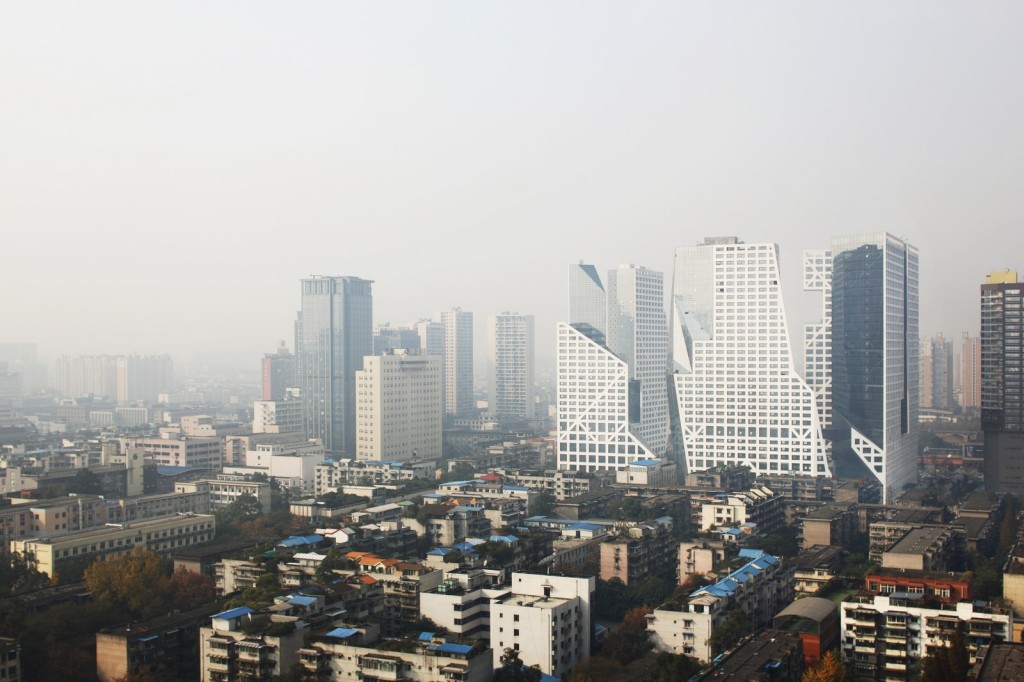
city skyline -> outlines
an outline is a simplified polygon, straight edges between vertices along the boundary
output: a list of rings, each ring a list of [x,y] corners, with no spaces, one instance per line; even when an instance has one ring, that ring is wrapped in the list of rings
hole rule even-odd
[[[966,7],[815,7],[793,14],[762,8],[651,6],[641,12],[608,4],[588,9],[585,25],[572,7],[476,8],[472,18],[443,8],[263,8],[247,13],[174,6],[158,18],[101,3],[63,5],[60,22],[34,7],[5,8],[0,25],[1,81],[19,102],[1,133],[0,179],[8,189],[0,205],[7,259],[0,284],[8,292],[0,311],[7,341],[36,341],[49,361],[62,354],[169,353],[179,360],[220,353],[245,363],[290,337],[292,282],[313,272],[348,273],[377,281],[378,319],[405,324],[455,304],[477,313],[475,336],[483,339],[486,315],[516,309],[536,316],[538,360],[549,363],[560,309],[549,294],[560,286],[564,262],[640,263],[668,273],[671,250],[714,234],[743,234],[749,242],[779,242],[791,329],[815,317],[815,297],[799,292],[799,255],[834,235],[887,230],[917,245],[923,254],[921,329],[953,338],[978,331],[975,283],[988,272],[1021,264],[986,251],[1022,252],[1024,211],[1014,197],[1024,173],[1024,142],[1017,125],[1024,92],[1012,86],[1024,49],[1016,35],[1024,7],[1001,3],[982,15]],[[469,239],[502,246],[496,258],[466,258]],[[166,324],[187,319],[201,334]]]

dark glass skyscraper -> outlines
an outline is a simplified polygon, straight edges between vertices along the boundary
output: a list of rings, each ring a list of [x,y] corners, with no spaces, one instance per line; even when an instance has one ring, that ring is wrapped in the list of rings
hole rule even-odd
[[[321,438],[328,452],[356,456],[356,432],[355,372],[362,369],[364,356],[373,355],[372,281],[353,277],[314,277],[301,280],[302,294],[301,309],[296,322],[296,378],[302,393],[304,421],[308,438]]]
[[[917,480],[917,456],[919,393],[918,254],[915,247],[886,232],[834,238],[831,251],[831,318],[822,325],[829,335],[833,453],[840,473],[844,463],[860,463],[882,484],[886,500],[892,500]]]

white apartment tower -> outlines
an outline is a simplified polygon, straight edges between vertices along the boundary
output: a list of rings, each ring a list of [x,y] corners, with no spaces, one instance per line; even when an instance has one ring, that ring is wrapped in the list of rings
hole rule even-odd
[[[365,357],[363,370],[356,372],[356,459],[361,460],[386,461],[407,461],[414,458],[425,459],[439,458],[442,453],[441,361],[439,357],[416,354],[400,349],[395,349],[382,355]]]
[[[450,415],[461,416],[471,413],[475,405],[473,394],[473,314],[458,308],[440,312],[439,317],[444,333],[444,358],[443,367],[445,412]]]
[[[888,233],[873,233],[833,238],[830,251],[805,253],[805,288],[818,289],[825,295],[824,315],[816,343],[826,352],[816,352],[816,365],[808,360],[807,368],[812,384],[823,377],[810,377],[811,371],[828,373],[831,414],[825,417],[831,428],[837,465],[842,467],[841,457],[848,461],[858,460],[883,486],[885,501],[892,501],[909,484],[917,481],[917,456],[919,393],[918,253],[916,247]],[[812,278],[821,282],[808,288],[807,268],[818,270]],[[860,475],[860,470],[847,472],[851,476]]]
[[[831,368],[831,318],[832,296],[831,290],[832,262],[831,252],[826,250],[806,250],[803,256],[803,290],[821,292],[822,298],[822,315],[820,321],[804,325],[804,360],[805,380],[814,392],[823,431],[829,429],[832,423]]]
[[[778,246],[774,244],[746,244],[734,237],[708,238],[700,245],[676,249],[672,307],[672,373],[687,471],[697,471],[724,464],[746,465],[759,473],[787,473],[807,475],[831,475],[815,394],[794,368],[781,289]]]
[[[490,316],[488,325],[489,341],[489,394],[488,409],[497,419],[512,420],[526,419],[533,416],[534,400],[534,319],[532,315],[505,312],[499,315]]]
[[[623,265],[610,273],[607,294],[593,265],[579,263],[569,267],[569,322],[558,324],[558,468],[587,471],[616,470],[637,460],[660,457],[668,446],[668,416],[665,370],[667,359],[667,332],[664,314],[662,274],[640,267]]]

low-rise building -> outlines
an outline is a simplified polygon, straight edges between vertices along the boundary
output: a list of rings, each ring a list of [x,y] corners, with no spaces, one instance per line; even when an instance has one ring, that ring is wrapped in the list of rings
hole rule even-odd
[[[925,527],[911,529],[902,538],[883,553],[881,563],[883,568],[933,572],[949,570],[963,561],[964,543],[964,535],[961,529],[945,527]]]
[[[609,486],[612,481],[611,477],[605,473],[599,472],[586,472],[574,470],[507,470],[497,469],[503,481],[510,483],[527,487],[534,491],[551,493],[557,501],[563,501],[569,498],[588,494]]]
[[[490,643],[493,654],[493,668],[501,667],[500,659],[506,648],[515,649],[526,666],[538,666],[543,673],[558,678],[566,677],[576,663],[590,655],[592,631],[591,599],[595,588],[595,579],[521,573],[513,573],[508,593],[490,602]]]
[[[191,546],[212,540],[215,533],[215,516],[188,513],[162,518],[96,528],[76,533],[11,540],[11,550],[23,554],[30,553],[34,556],[38,570],[51,576],[62,571],[68,566],[73,564],[77,573],[95,559],[104,559],[140,547],[171,557],[176,548]]]
[[[20,642],[17,638],[0,637],[0,678],[7,682],[20,682],[22,678],[21,655],[21,647]]]
[[[801,640],[797,633],[784,631],[768,630],[759,633],[724,655],[715,665],[691,679],[695,682],[709,682],[721,680],[734,680],[738,682],[800,682],[804,669],[804,664]]]
[[[857,530],[857,516],[854,503],[837,501],[825,505],[806,514],[802,520],[803,535],[802,546],[806,548],[819,545],[849,546]]]
[[[715,499],[702,505],[700,530],[704,532],[717,527],[731,527],[746,523],[755,523],[760,532],[771,533],[781,529],[785,522],[784,499],[766,487],[758,486],[748,490],[716,495]]]
[[[803,550],[793,562],[794,568],[795,592],[798,597],[812,595],[817,593],[829,585],[840,574],[843,564],[843,549],[839,547],[817,545]]]
[[[792,570],[785,567],[779,559],[760,550],[742,549],[739,556],[745,563],[715,583],[701,588],[693,592],[678,611],[663,606],[648,615],[648,631],[656,651],[692,656],[705,663],[710,662],[714,655],[711,644],[712,635],[730,613],[738,609],[746,613],[753,629],[766,626],[777,613],[793,600],[793,581]]]
[[[706,575],[712,572],[717,564],[725,560],[726,556],[725,544],[719,541],[697,540],[680,542],[678,548],[679,569],[678,574],[680,584],[684,584],[692,577],[696,575]]]
[[[673,518],[661,517],[653,520],[634,524],[621,524],[599,545],[600,559],[600,578],[606,581],[616,577],[628,585],[637,583],[654,576],[674,576],[678,549],[675,539]]]
[[[840,619],[838,605],[830,600],[814,597],[807,597],[798,599],[780,611],[773,619],[773,629],[777,632],[789,632],[798,634],[801,642],[805,666],[809,667],[818,665],[825,654],[838,648],[840,639]]]
[[[418,478],[427,478],[433,474],[437,463],[433,460],[411,461],[405,462],[361,460],[326,458],[315,466],[315,492],[317,496],[339,491],[341,487],[353,485],[378,486],[397,486]]]
[[[307,679],[320,680],[399,680],[407,682],[489,682],[492,675],[492,654],[486,647],[449,642],[425,632],[415,641],[403,640],[401,645],[389,640],[378,640],[368,628],[338,627],[312,637],[307,645],[299,651],[300,661]]]
[[[970,599],[970,585],[971,575],[967,573],[945,572],[928,572],[901,568],[897,569],[882,568],[870,571],[864,580],[864,591],[873,595],[892,595],[898,593],[913,595],[927,601],[955,604]]]
[[[1009,640],[1013,624],[1012,612],[1004,608],[971,601],[941,605],[935,608],[923,606],[923,595],[894,593],[890,595],[866,595],[843,601],[841,607],[842,650],[844,659],[854,665],[858,678],[894,680],[910,679],[912,662],[925,658],[930,648],[949,646],[954,632],[959,629],[968,650],[970,664],[975,663],[979,647]]]
[[[219,603],[211,603],[191,610],[158,617],[141,622],[104,629],[96,633],[97,676],[101,682],[114,682],[137,673],[145,667],[155,679],[182,680],[199,678],[199,631],[202,626],[208,624],[211,615],[223,610]],[[6,682],[7,678],[0,676]]]
[[[661,487],[675,485],[677,481],[677,467],[675,463],[666,460],[654,459],[637,460],[622,467],[616,471],[616,484],[631,486],[654,486]]]
[[[269,681],[272,677],[287,673],[299,660],[299,650],[303,645],[306,629],[306,623],[299,618],[286,616],[264,616],[247,607],[240,607],[212,615],[209,626],[200,629],[200,665],[202,682],[230,682]]]
[[[176,482],[174,488],[175,494],[208,493],[211,507],[215,510],[224,508],[236,501],[242,495],[250,495],[256,498],[264,511],[269,511],[271,502],[271,484],[266,481],[253,480],[243,475],[218,474],[215,478]]]
[[[490,638],[490,602],[506,594],[508,589],[501,586],[503,572],[477,568],[463,570],[454,570],[445,573],[444,579],[435,589],[420,593],[421,614],[449,632],[461,638],[481,639],[488,642]]]

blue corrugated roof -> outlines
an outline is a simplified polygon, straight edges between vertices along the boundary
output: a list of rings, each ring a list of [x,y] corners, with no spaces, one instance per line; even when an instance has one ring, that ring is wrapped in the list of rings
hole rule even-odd
[[[527,491],[531,490],[527,487],[519,486],[512,486],[506,485],[502,486],[502,490],[523,491]]]
[[[442,653],[467,654],[472,651],[472,647],[468,645],[455,644],[446,642],[446,643],[437,646],[434,651]]]
[[[418,641],[428,641],[428,642],[432,640],[434,636],[433,632],[425,632],[420,633],[418,637]]]
[[[300,536],[290,536],[284,540],[277,542],[278,546],[287,547],[293,547],[318,544],[324,540],[323,536],[316,534]]]
[[[300,606],[310,606],[316,603],[318,600],[314,597],[305,596],[301,595],[296,595],[288,598],[288,603],[294,604]]]
[[[253,613],[253,609],[246,607],[239,607],[213,615],[212,618],[225,619],[232,619]]]
[[[346,639],[358,633],[358,630],[350,628],[336,628],[324,634],[326,635],[324,636],[341,639]]]
[[[769,567],[778,563],[778,559],[760,550],[748,549],[742,549],[739,554],[745,558],[751,558],[751,560],[714,584],[699,589],[691,593],[691,597],[705,593],[720,597],[729,597],[742,585]]]
[[[573,530],[594,531],[599,530],[603,527],[595,524],[585,523],[577,523],[568,527],[568,530]]]
[[[172,476],[191,471],[197,471],[201,469],[195,467],[179,466],[159,465],[156,467],[158,475],[168,476]]]
[[[463,553],[475,553],[475,545],[469,542],[461,542],[453,545],[453,549]]]
[[[511,535],[492,535],[489,539],[490,542],[498,542],[513,543],[518,542],[518,537]]]
[[[483,506],[467,505],[458,505],[452,509],[457,512],[464,511],[483,511]]]
[[[633,462],[632,464],[647,467],[660,465],[661,461],[657,459],[645,459],[643,460],[638,460]]]

